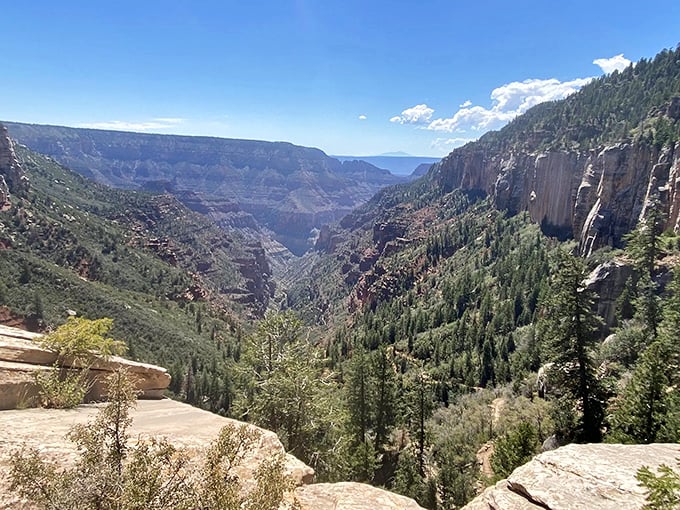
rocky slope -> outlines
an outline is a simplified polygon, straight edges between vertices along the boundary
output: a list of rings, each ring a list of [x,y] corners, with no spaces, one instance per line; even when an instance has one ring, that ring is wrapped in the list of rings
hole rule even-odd
[[[640,467],[647,466],[653,469],[662,464],[674,466],[680,454],[679,444],[624,445],[618,444],[594,444],[580,445],[572,444],[558,449],[540,454],[528,463],[516,469],[507,480],[503,480],[488,489],[463,508],[467,510],[520,510],[539,509],[560,510],[565,509],[637,510],[645,504],[645,493],[634,476]]]
[[[0,509],[34,508],[13,494],[9,488],[9,458],[13,452],[25,447],[36,447],[47,460],[61,464],[71,462],[75,455],[75,446],[65,438],[73,425],[91,422],[100,407],[96,404],[83,405],[71,410],[20,409],[35,392],[34,373],[39,370],[46,370],[55,361],[55,354],[37,347],[32,341],[41,336],[18,329],[0,326],[0,410],[0,430],[12,433],[0,434]],[[192,462],[200,460],[200,451],[206,448],[224,426],[231,425],[239,426],[243,423],[167,399],[159,399],[171,380],[164,368],[134,362],[121,358],[114,357],[107,360],[97,359],[90,369],[93,385],[86,399],[101,400],[103,393],[103,381],[105,376],[121,366],[127,369],[141,394],[141,398],[154,400],[139,400],[131,413],[133,421],[129,436],[140,440],[151,437],[166,437],[174,446],[188,450]],[[288,498],[298,498],[301,510],[375,509],[373,508],[421,510],[419,506],[411,499],[360,483],[346,483],[312,485],[315,471],[292,455],[286,454],[285,469],[298,488]],[[254,480],[256,470],[263,460],[273,455],[286,452],[275,433],[251,425],[247,425],[261,435],[254,446],[246,452],[236,472],[246,485]]]
[[[578,241],[581,254],[586,256],[601,246],[620,245],[622,236],[634,228],[649,204],[658,204],[667,219],[667,228],[677,229],[680,212],[680,144],[659,148],[643,142],[614,144],[587,151],[516,151],[491,153],[473,144],[455,151],[435,166],[430,178],[446,192],[457,188],[480,191],[492,196],[496,206],[513,214],[527,210],[533,220],[541,224],[546,232],[561,237],[572,237]]]
[[[296,254],[301,254],[309,248],[316,229],[340,219],[358,205],[365,202],[381,188],[404,180],[365,162],[356,160],[340,162],[317,149],[296,146],[291,143],[132,133],[22,124],[7,122],[11,137],[38,152],[49,155],[70,168],[98,182],[117,187],[172,192],[194,210],[210,215],[221,226],[231,228],[248,228],[263,236],[269,235]]]

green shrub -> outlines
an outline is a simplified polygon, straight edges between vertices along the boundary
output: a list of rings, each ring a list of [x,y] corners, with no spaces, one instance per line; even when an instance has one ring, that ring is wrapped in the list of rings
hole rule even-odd
[[[40,345],[44,348],[57,353],[61,359],[69,357],[80,360],[89,358],[94,355],[106,357],[114,355],[120,355],[125,352],[126,346],[124,342],[106,336],[113,324],[113,319],[105,318],[94,320],[90,320],[80,317],[70,317],[67,322],[51,333],[43,337],[39,341]]]
[[[680,508],[680,474],[667,465],[661,465],[658,469],[658,475],[654,473],[646,466],[639,469],[636,476],[640,483],[639,485],[647,489],[647,504],[642,508],[653,510],[675,509]]]
[[[58,408],[62,409],[75,407],[82,402],[90,387],[87,378],[88,370],[71,370],[60,367],[56,362],[50,370],[35,372],[35,382],[38,388],[38,403],[41,407],[50,408]]]

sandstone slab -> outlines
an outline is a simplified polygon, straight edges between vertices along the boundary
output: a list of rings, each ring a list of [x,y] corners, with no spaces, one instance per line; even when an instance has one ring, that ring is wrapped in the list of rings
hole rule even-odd
[[[0,325],[0,409],[12,409],[28,405],[37,392],[34,382],[34,373],[48,369],[57,359],[57,354],[41,348],[35,341],[43,335]],[[170,383],[170,376],[164,368],[114,356],[106,359],[98,358],[88,362],[90,389],[85,399],[91,401],[101,400],[105,393],[107,376],[113,371],[122,368],[126,368],[140,393],[139,398],[161,398]],[[63,362],[68,368],[83,368],[84,364],[78,360],[68,359]]]
[[[91,422],[103,404],[81,405],[71,410],[33,409],[0,411],[0,510],[31,508],[9,492],[8,477],[8,461],[10,454],[25,445],[38,448],[44,458],[62,464],[75,460],[76,456],[75,446],[64,437],[73,425]],[[227,425],[242,425],[242,423],[168,399],[139,401],[131,414],[133,421],[129,432],[131,438],[165,437],[175,446],[197,454],[205,449],[218,435],[220,430]],[[283,447],[275,433],[249,425],[260,433],[260,438],[244,457],[243,461],[237,472],[238,476],[246,482],[254,480],[254,473],[261,462],[276,454],[285,454]],[[314,475],[314,470],[292,456],[286,454],[285,468],[296,484],[310,483]]]
[[[486,509],[505,510],[544,508],[555,510],[565,509],[602,510],[638,510],[645,504],[645,490],[639,486],[635,476],[639,467],[648,466],[654,469],[663,463],[674,467],[680,454],[680,444],[627,445],[615,444],[595,444],[579,445],[573,444],[540,454],[528,463],[516,469],[508,478],[487,489],[464,508],[468,510],[482,510]]]

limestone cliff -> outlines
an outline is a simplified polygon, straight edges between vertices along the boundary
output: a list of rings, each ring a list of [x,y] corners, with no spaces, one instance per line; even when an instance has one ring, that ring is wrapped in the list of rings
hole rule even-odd
[[[20,195],[28,191],[29,183],[18,160],[14,151],[13,143],[9,137],[7,129],[4,125],[0,124],[0,208],[7,207],[10,203],[10,194]]]
[[[658,204],[667,219],[667,228],[679,229],[680,225],[680,144],[661,149],[640,142],[615,144],[588,151],[508,152],[490,152],[473,143],[453,152],[434,167],[430,176],[445,192],[457,188],[484,192],[492,197],[496,205],[512,214],[525,211],[549,233],[564,238],[573,236],[578,242],[581,254],[586,255],[599,247],[620,244],[622,236],[632,230],[650,205]]]
[[[645,501],[645,490],[639,486],[635,476],[638,469],[644,465],[655,468],[661,464],[674,466],[680,453],[679,444],[626,445],[616,444],[595,444],[579,445],[574,444],[540,454],[528,463],[516,469],[508,478],[487,489],[463,508],[467,510],[525,510],[542,508],[551,510],[570,509],[630,510],[642,508]]]

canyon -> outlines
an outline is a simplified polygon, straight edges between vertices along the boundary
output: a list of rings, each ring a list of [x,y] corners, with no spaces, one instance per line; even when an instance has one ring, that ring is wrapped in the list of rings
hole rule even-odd
[[[121,132],[4,122],[14,140],[36,151],[54,158],[62,164],[99,183],[121,188],[172,193],[193,210],[206,214],[224,229],[238,229],[250,233],[253,238],[264,241],[275,252],[284,250],[300,256],[311,247],[322,226],[339,220],[357,206],[365,202],[381,188],[408,180],[362,161],[354,160],[341,162],[317,149],[297,146],[290,143]]]

